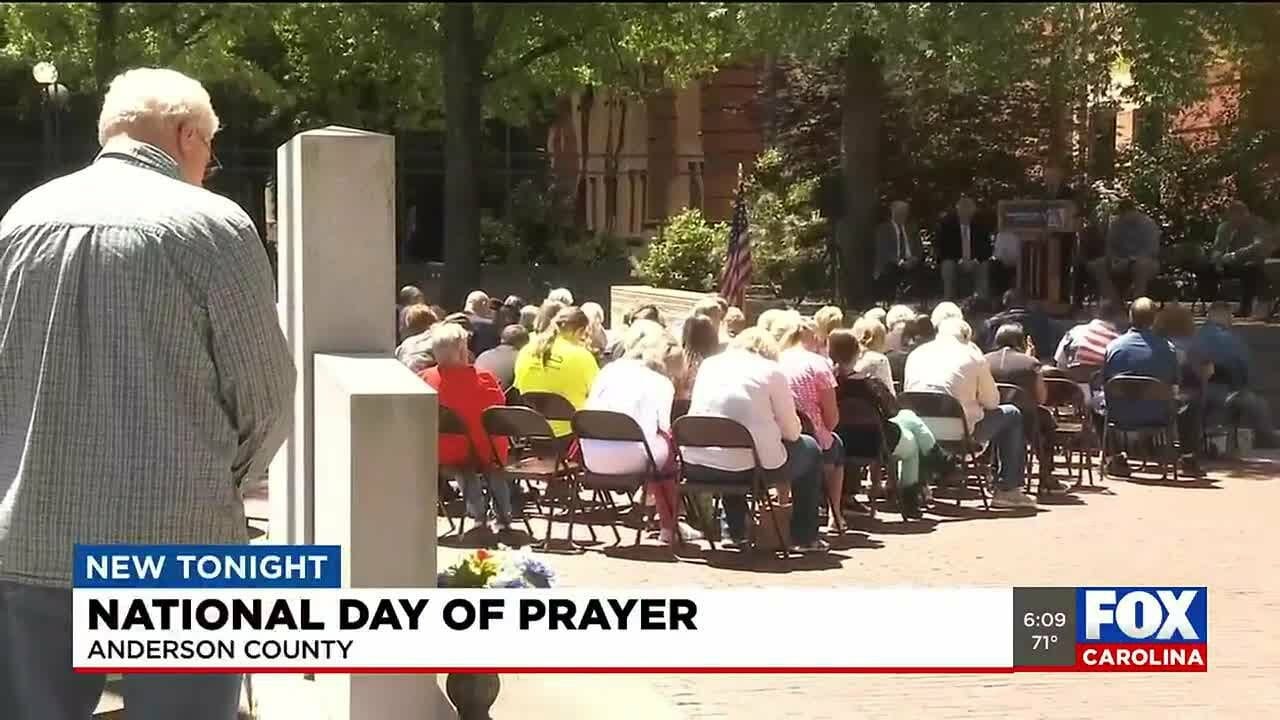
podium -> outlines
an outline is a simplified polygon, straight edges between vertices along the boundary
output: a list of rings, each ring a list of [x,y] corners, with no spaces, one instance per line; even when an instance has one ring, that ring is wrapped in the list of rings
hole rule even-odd
[[[1000,232],[1012,232],[1019,237],[1020,250],[1016,278],[1016,286],[1026,299],[1039,301],[1048,312],[1061,312],[1068,308],[1069,279],[1063,260],[1070,252],[1078,227],[1075,202],[1067,200],[1009,200],[998,203],[998,228]]]

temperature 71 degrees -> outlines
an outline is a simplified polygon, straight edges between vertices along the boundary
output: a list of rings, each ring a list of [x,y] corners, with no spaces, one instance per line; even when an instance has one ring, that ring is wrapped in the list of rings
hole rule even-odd
[[[1032,635],[1033,643],[1033,650],[1046,650],[1055,645],[1058,641],[1058,637],[1055,633],[1054,635]]]

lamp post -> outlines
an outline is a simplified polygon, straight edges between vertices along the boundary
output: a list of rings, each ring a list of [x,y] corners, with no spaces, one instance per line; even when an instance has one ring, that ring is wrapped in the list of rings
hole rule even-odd
[[[43,128],[44,174],[51,177],[60,167],[60,110],[68,103],[69,91],[65,86],[57,82],[58,74],[56,66],[49,62],[42,62],[35,65],[32,70],[33,79],[41,86],[41,97]]]

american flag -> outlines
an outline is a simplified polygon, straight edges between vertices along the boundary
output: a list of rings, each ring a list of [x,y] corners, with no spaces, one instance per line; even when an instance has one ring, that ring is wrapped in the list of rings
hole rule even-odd
[[[744,184],[740,179],[736,192],[733,215],[729,237],[725,269],[721,280],[720,293],[732,306],[743,307],[746,289],[751,284],[752,260],[749,241]]]

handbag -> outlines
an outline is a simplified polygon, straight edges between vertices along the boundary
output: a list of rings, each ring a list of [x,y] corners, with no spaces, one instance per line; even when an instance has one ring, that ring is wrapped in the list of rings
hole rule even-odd
[[[750,539],[756,548],[767,551],[780,551],[788,548],[778,546],[779,532],[775,532],[775,523],[778,527],[783,542],[789,545],[791,536],[790,529],[792,513],[792,503],[783,504],[775,502],[771,513],[763,504],[757,503],[756,511],[751,519]]]

